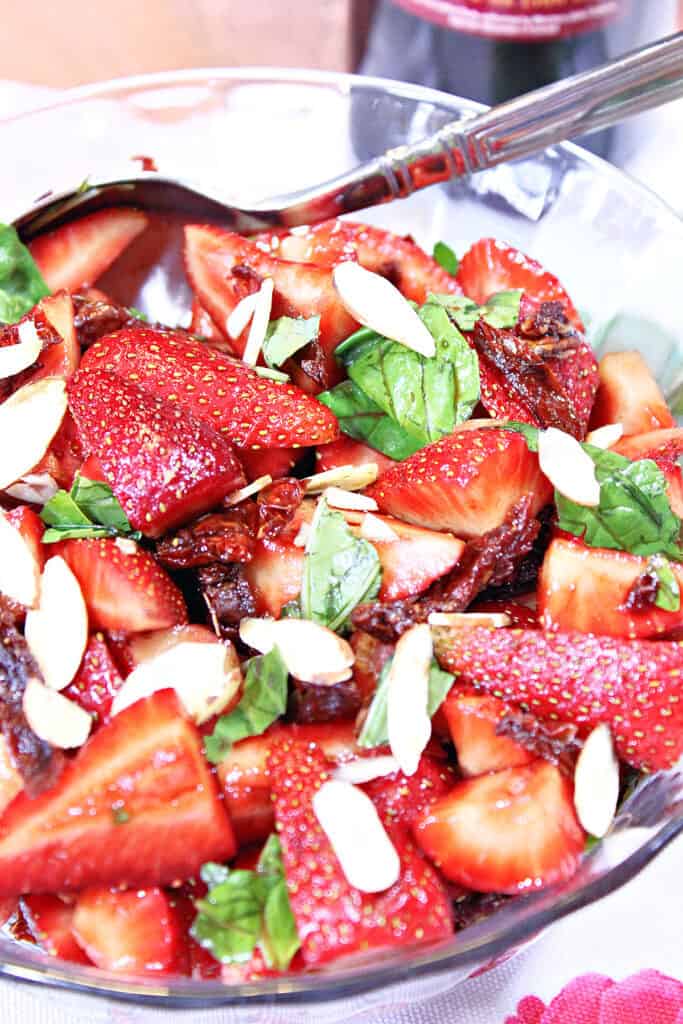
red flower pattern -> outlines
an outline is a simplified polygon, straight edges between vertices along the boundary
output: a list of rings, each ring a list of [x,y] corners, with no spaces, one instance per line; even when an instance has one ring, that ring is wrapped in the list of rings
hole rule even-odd
[[[683,1024],[683,984],[654,970],[644,970],[620,982],[598,974],[585,974],[571,981],[547,1007],[537,996],[527,996],[519,1002],[515,1016],[507,1018],[505,1024]]]

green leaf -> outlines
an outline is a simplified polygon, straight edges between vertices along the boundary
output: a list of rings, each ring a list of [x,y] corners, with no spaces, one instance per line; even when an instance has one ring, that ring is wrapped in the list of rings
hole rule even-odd
[[[59,490],[42,508],[41,517],[48,527],[42,538],[43,543],[53,543],[67,539],[78,539],[120,535],[139,540],[142,534],[133,530],[124,512],[109,485],[82,477],[78,473],[70,492]]]
[[[81,511],[93,521],[123,534],[131,533],[131,526],[122,508],[109,485],[103,482],[93,481],[83,477],[78,474],[71,489],[71,498]]]
[[[471,331],[479,319],[483,318],[490,326],[498,329],[513,328],[518,321],[522,290],[516,289],[499,292],[491,296],[484,305],[480,306],[468,297],[448,294],[430,294],[427,302],[442,306],[460,330]]]
[[[433,251],[433,257],[436,262],[451,275],[456,276],[459,265],[459,260],[452,248],[442,241],[438,241],[434,246]]]
[[[250,736],[259,735],[286,710],[288,686],[288,671],[278,650],[275,646],[269,653],[251,658],[245,665],[246,672],[242,698],[234,710],[218,719],[212,734],[204,738],[205,752],[208,760],[215,764],[220,763],[230,750],[233,743]]]
[[[264,910],[264,925],[261,943],[268,961],[280,970],[286,969],[300,946],[300,941],[294,916],[291,909],[285,877],[280,839],[273,832],[269,837],[260,855],[256,870],[264,879],[268,890]]]
[[[319,335],[320,327],[320,316],[316,315],[308,318],[283,316],[269,323],[262,348],[265,361],[269,368],[278,368],[295,353],[306,345],[316,340]]]
[[[279,618],[295,618],[299,619],[303,618],[299,600],[295,597],[281,607]]]
[[[667,560],[660,555],[656,555],[649,559],[645,572],[657,579],[657,590],[655,600],[655,605],[663,610],[676,612],[680,610],[681,601],[679,584],[670,564]]]
[[[538,441],[539,429],[532,425],[516,421],[509,421],[503,425],[505,429],[521,433],[525,438],[530,452],[538,453]]]
[[[368,541],[355,537],[341,514],[330,510],[323,496],[319,501],[311,527],[306,549],[300,602],[303,617],[315,621],[336,631],[344,628],[353,609],[362,602],[373,599],[379,591],[381,583],[381,564],[376,550]]]
[[[144,313],[135,307],[133,306],[128,307],[128,311],[132,317],[139,320],[143,322],[149,323],[149,317]]]
[[[253,369],[257,376],[262,378],[276,381],[284,383],[290,380],[289,374],[267,367],[255,366]]]
[[[372,748],[388,744],[387,700],[388,696],[388,675],[393,658],[390,658],[384,665],[379,677],[378,684],[357,742],[360,747]],[[440,706],[450,690],[454,680],[451,674],[442,670],[434,658],[431,665],[428,688],[428,715],[433,716]]]
[[[338,420],[341,431],[355,440],[361,441],[378,451],[398,461],[408,457],[421,448],[421,443],[412,437],[378,406],[352,380],[346,380],[331,390],[318,395],[318,400],[330,408]]]
[[[33,308],[39,300],[49,294],[49,289],[29,251],[23,244],[14,228],[0,223],[0,323],[15,323]]]
[[[198,943],[222,963],[240,963],[249,961],[261,934],[263,911],[266,893],[263,880],[254,872],[245,870],[226,870],[226,877],[211,887],[205,898],[195,901],[198,913],[191,928],[191,933]]]

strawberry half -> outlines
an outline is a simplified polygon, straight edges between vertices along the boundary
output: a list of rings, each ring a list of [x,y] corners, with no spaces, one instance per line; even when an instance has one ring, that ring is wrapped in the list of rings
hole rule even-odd
[[[103,370],[81,369],[69,384],[69,404],[87,454],[96,457],[102,474],[110,485],[132,525],[149,536],[157,537],[174,526],[216,506],[224,496],[244,484],[244,475],[230,444],[205,423],[164,399],[113,373]]]
[[[380,510],[408,522],[438,530],[446,530],[466,538],[479,536],[499,526],[522,496],[528,493],[533,495],[532,515],[551,499],[551,487],[541,473],[537,455],[530,452],[521,433],[494,428],[461,429],[431,444],[384,472],[381,478],[366,492],[378,502]]]
[[[329,777],[328,764],[321,750],[314,744],[285,740],[275,744],[268,762],[274,794],[276,822],[280,837],[290,902],[302,945],[301,952],[307,966],[319,965],[341,957],[379,948],[389,948],[440,939],[451,935],[453,928],[451,908],[446,892],[438,876],[408,840],[395,834],[393,840],[402,863],[399,880],[385,892],[368,896],[348,883],[330,843],[319,823],[312,806],[313,795]]]
[[[120,207],[102,210],[78,219],[40,236],[29,243],[29,249],[51,291],[62,289],[72,291],[93,284],[114,262],[123,251],[147,226],[148,219],[143,212],[129,208]]]
[[[537,630],[471,628],[466,630],[440,630],[435,637],[435,650],[442,666],[454,674],[458,683],[474,686],[516,704],[526,704],[537,717],[576,724],[583,738],[602,721],[610,725],[620,759],[641,770],[655,770],[673,767],[683,752],[683,706],[680,700],[680,679],[683,672],[683,644],[663,641],[629,641],[578,633],[547,633]]]
[[[667,492],[672,509],[676,515],[683,518],[683,476],[679,459],[683,453],[683,428],[674,427],[669,429],[654,430],[646,433],[622,437],[611,449],[633,460],[651,459],[657,463],[667,480]]]
[[[538,759],[527,765],[513,767],[458,783],[450,793],[419,814],[412,831],[420,846],[448,879],[475,891],[514,893],[536,889],[573,876],[585,844],[585,835],[576,818],[571,784],[555,766]]]
[[[272,320],[283,315],[308,317],[320,315],[319,341],[324,357],[319,367],[321,379],[317,380],[301,371],[297,382],[310,391],[320,391],[333,385],[341,379],[341,373],[333,354],[337,345],[357,328],[358,324],[346,311],[339,299],[333,285],[331,270],[306,263],[294,263],[274,257],[265,252],[255,243],[239,235],[209,225],[188,225],[185,229],[185,265],[191,284],[201,303],[220,327],[224,326],[229,315],[241,299],[258,290],[263,278],[273,278],[275,290],[271,315]],[[238,352],[243,353],[247,335],[246,330],[234,344]]]
[[[91,626],[97,629],[139,632],[166,628],[187,623],[187,611],[181,592],[151,554],[132,542],[111,538],[68,539],[53,545],[54,553],[63,557],[78,580],[88,610]]]
[[[372,800],[379,815],[388,832],[393,836],[396,832],[410,828],[417,817],[428,807],[438,799],[449,793],[458,778],[455,771],[447,762],[439,760],[425,753],[420,759],[417,770],[412,776],[405,776],[401,770],[366,783],[363,787]]]
[[[64,691],[64,695],[78,704],[94,717],[96,722],[104,725],[109,721],[111,705],[114,697],[123,684],[123,680],[112,657],[104,637],[100,632],[90,637],[81,665],[75,678]]]
[[[104,889],[87,889],[78,896],[73,915],[73,929],[78,943],[87,954],[90,961],[103,970],[137,973],[171,973],[177,970],[184,946],[181,935],[179,918],[168,897],[160,888],[132,891]]]
[[[599,385],[590,423],[591,429],[614,423],[621,423],[625,435],[641,434],[665,428],[674,428],[676,424],[657,383],[641,354],[636,351],[624,351],[605,354],[599,364]]]
[[[447,697],[443,707],[458,758],[458,765],[465,776],[475,776],[488,772],[529,763],[534,758],[531,754],[509,737],[497,733],[498,724],[510,713],[511,708],[498,698],[486,695],[471,694],[454,687]]]
[[[33,800],[21,792],[0,819],[0,895],[74,890],[103,885],[138,887],[168,883],[194,875],[205,861],[230,859],[235,851],[234,834],[203,756],[200,734],[186,718],[174,693],[168,689],[130,706],[89,739],[63,772],[56,786]]]
[[[146,328],[134,328],[123,330],[98,341],[89,350],[82,364],[91,371],[102,370],[119,375],[135,386],[188,412],[241,448],[290,448],[329,442],[338,436],[337,420],[330,410],[296,386],[259,377],[253,369],[238,361],[230,359],[194,339]]]
[[[75,939],[72,929],[74,914],[73,902],[66,902],[63,898],[50,894],[33,894],[24,897],[21,902],[21,909],[31,934],[36,943],[46,952],[61,959],[82,964],[88,964],[92,962]]]
[[[291,475],[291,471],[301,456],[301,451],[296,448],[276,448],[261,450],[245,449],[239,449],[239,458],[244,470],[247,480],[251,482],[265,475],[269,476],[274,480]]]

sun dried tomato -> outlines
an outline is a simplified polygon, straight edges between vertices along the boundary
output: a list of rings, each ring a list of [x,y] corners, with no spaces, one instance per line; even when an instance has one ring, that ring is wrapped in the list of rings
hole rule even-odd
[[[178,530],[175,534],[164,538],[158,542],[156,551],[159,562],[172,569],[196,568],[214,563],[228,564],[236,562],[242,563],[250,561],[253,556],[255,540],[253,527],[248,522],[248,516],[237,508],[229,511],[209,514]]]

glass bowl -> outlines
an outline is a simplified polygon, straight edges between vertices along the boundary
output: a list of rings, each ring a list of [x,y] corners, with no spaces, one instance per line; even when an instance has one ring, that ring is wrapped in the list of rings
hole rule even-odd
[[[133,157],[152,156],[161,171],[188,177],[244,199],[285,192],[337,174],[391,146],[417,139],[456,117],[471,115],[479,109],[475,103],[424,88],[376,79],[293,70],[219,68],[132,78],[69,91],[50,107],[0,122],[0,220],[12,220],[46,190],[67,188],[100,171],[136,167]],[[428,249],[441,238],[460,251],[477,236],[492,235],[507,239],[557,272],[586,317],[593,342],[598,350],[639,346],[667,394],[678,404],[679,378],[683,379],[683,321],[679,314],[680,269],[683,264],[683,223],[661,200],[611,166],[571,145],[562,145],[537,158],[493,170],[467,183],[448,184],[367,213],[366,219],[413,236]],[[218,982],[148,976],[135,979],[51,959],[32,947],[0,936],[0,972],[12,977],[102,995],[171,1006],[252,1005],[254,1015],[270,1004],[276,1019],[303,1022],[345,1020],[357,1007],[392,1006],[425,998],[502,961],[549,925],[627,883],[683,830],[683,774],[673,771],[648,778],[623,807],[611,834],[586,856],[577,875],[568,883],[521,897],[441,944],[380,954],[323,971],[228,987]],[[134,304],[174,323],[187,315],[188,293],[177,281],[177,252],[168,251],[153,271],[135,282]]]

